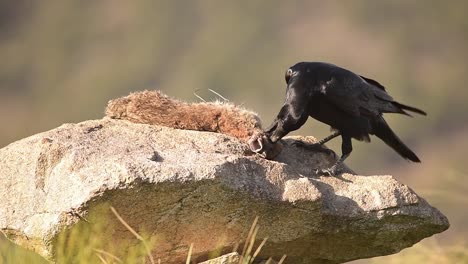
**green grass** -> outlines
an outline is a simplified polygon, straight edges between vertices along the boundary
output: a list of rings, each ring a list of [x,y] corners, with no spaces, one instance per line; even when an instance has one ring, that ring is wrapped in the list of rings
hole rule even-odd
[[[90,222],[82,221],[69,230],[61,233],[55,242],[55,258],[58,263],[67,263],[86,264],[90,263],[107,264],[127,263],[132,264],[142,263],[161,264],[161,260],[155,259],[151,252],[157,247],[157,243],[151,236],[139,233],[124,220],[113,207],[109,207],[112,214],[106,214],[100,211],[101,219],[91,219]],[[411,250],[407,249],[398,254],[375,258],[368,262],[373,263],[387,263],[391,264],[406,263],[447,264],[468,263],[468,248],[466,242],[462,241],[446,246],[439,245],[434,237],[412,247]],[[3,238],[0,242],[0,264],[7,263],[44,264],[48,262],[38,255],[32,252],[15,245]],[[236,247],[232,250],[240,253],[239,264],[252,264],[264,246],[268,241],[266,237],[255,247],[258,229],[258,216],[254,221],[249,231],[242,249]],[[118,220],[117,224],[129,231],[136,239],[137,243],[129,247],[117,243],[108,243],[99,234],[108,228],[113,229],[117,226],[112,226],[111,221],[101,220],[111,216]],[[192,263],[192,251],[194,244],[191,244],[187,252],[186,264]],[[214,259],[221,254],[221,250],[216,250],[209,256]],[[286,259],[285,254],[278,263],[282,263]],[[270,259],[265,263],[276,263]]]
[[[113,229],[111,221],[106,221],[107,214],[100,210],[99,218],[79,222],[72,228],[61,233],[54,242],[55,254],[54,260],[58,263],[63,263],[86,264],[94,263],[101,264],[115,264],[119,263],[132,264],[142,263],[161,264],[161,260],[154,258],[152,251],[157,245],[156,241],[151,236],[139,233],[127,223],[113,207],[110,207],[110,211],[120,224],[134,236],[138,242],[130,247],[116,243],[108,243],[99,234],[106,230]],[[0,241],[0,264],[7,263],[43,264],[48,263],[45,259],[34,253],[13,244],[5,239]],[[238,264],[252,264],[267,241],[267,237],[255,248],[256,236],[259,229],[257,216],[253,223],[243,246]],[[191,260],[192,256],[193,242],[188,249],[186,263],[196,263]],[[216,259],[221,253],[219,249],[209,256]],[[284,256],[278,263],[282,263],[287,256]],[[266,263],[276,263],[269,259]],[[236,246],[233,251],[237,250]],[[126,254],[122,254],[123,250]]]

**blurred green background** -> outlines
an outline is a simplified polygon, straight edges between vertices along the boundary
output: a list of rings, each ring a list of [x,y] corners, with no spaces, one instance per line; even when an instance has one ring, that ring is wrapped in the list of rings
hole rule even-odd
[[[282,103],[285,91],[284,74],[287,68],[299,61],[328,61],[383,83],[391,95],[401,102],[419,107],[428,112],[429,116],[412,118],[396,115],[387,115],[387,120],[397,133],[422,159],[422,164],[409,164],[375,137],[371,145],[355,141],[353,153],[347,162],[356,172],[367,174],[391,174],[412,188],[448,216],[452,226],[448,231],[394,256],[373,259],[377,263],[396,263],[405,256],[422,257],[416,261],[430,262],[427,257],[452,252],[454,247],[463,249],[468,232],[468,180],[465,152],[468,148],[468,88],[468,32],[467,1],[251,1],[123,1],[109,0],[87,1],[0,1],[0,147],[33,134],[54,128],[64,123],[101,118],[108,100],[137,90],[159,89],[171,96],[190,101],[199,101],[194,93],[208,100],[218,99],[209,89],[213,89],[231,101],[258,112],[266,127],[274,119]],[[312,119],[295,134],[313,135],[321,139],[329,133],[328,127]],[[340,153],[340,139],[328,145]],[[429,248],[428,253],[420,248]]]

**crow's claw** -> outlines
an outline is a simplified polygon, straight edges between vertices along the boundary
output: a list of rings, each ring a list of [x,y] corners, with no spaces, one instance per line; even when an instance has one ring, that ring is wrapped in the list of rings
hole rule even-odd
[[[327,176],[336,176],[336,175],[338,171],[338,166],[335,165],[329,168],[323,169],[315,169],[314,171],[316,175]]]
[[[315,174],[323,176],[334,176],[335,174],[335,170],[331,169],[316,169],[315,172]]]

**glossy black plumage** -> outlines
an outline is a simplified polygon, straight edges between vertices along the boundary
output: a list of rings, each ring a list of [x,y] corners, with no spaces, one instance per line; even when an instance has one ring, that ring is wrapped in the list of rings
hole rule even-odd
[[[410,116],[409,112],[427,115],[422,110],[396,102],[386,91],[384,87],[376,81],[356,74],[350,71],[331,64],[319,62],[301,62],[289,68],[286,74],[287,89],[285,101],[278,115],[271,125],[265,132],[268,138],[274,143],[290,132],[299,128],[304,124],[309,116],[330,126],[338,132],[334,136],[341,135],[343,141],[341,162],[352,152],[351,138],[370,142],[370,135],[376,135],[404,158],[416,162],[421,162],[416,154],[407,147],[394,133],[383,118],[383,113],[398,113]],[[322,144],[332,138],[327,138]]]

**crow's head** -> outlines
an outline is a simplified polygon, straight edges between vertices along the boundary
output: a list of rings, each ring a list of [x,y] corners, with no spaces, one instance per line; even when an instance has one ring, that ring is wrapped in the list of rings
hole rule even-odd
[[[287,91],[294,89],[295,93],[299,93],[303,96],[309,97],[315,94],[323,93],[323,86],[329,82],[332,78],[335,71],[340,68],[332,64],[321,62],[300,62],[287,69],[285,75],[285,79],[287,86]]]
[[[307,71],[307,63],[305,62],[300,62],[291,67],[286,70],[285,77],[286,84],[289,86],[291,84],[298,81],[304,74],[304,69],[306,73]]]

